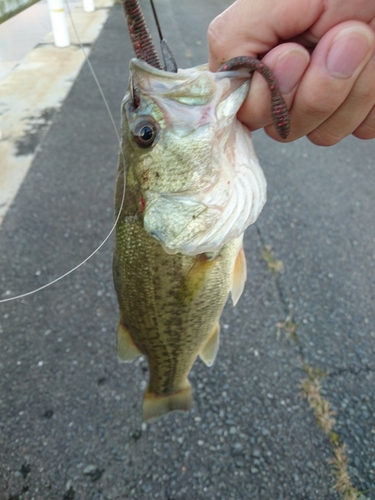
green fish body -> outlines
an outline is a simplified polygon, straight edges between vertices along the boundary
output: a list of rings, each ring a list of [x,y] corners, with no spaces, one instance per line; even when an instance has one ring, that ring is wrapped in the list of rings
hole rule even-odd
[[[119,359],[128,363],[141,354],[147,357],[150,373],[149,384],[144,396],[143,418],[150,421],[172,410],[189,410],[193,398],[188,375],[198,355],[209,367],[214,362],[219,344],[219,320],[230,291],[234,304],[240,298],[246,278],[246,263],[242,245],[243,234],[247,226],[255,221],[266,200],[266,182],[253,150],[250,133],[236,119],[236,114],[248,91],[249,77],[240,72],[212,73],[204,66],[172,73],[156,69],[135,58],[130,63],[130,84],[122,105],[123,121],[115,205],[117,221],[113,267],[114,279],[120,310],[117,344]]]

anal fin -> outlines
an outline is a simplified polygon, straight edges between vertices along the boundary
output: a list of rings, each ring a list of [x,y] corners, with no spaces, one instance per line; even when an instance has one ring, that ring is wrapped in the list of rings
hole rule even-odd
[[[189,382],[187,380],[186,386],[179,390],[170,394],[165,395],[161,395],[146,391],[143,401],[142,415],[144,421],[153,421],[172,411],[187,411],[190,409],[192,401],[192,390]]]
[[[247,277],[247,270],[246,259],[243,247],[242,246],[236,258],[233,271],[231,292],[232,300],[234,306],[236,305],[243,292],[245,284]]]
[[[117,353],[118,357],[121,362],[131,362],[135,359],[142,354],[136,346],[127,328],[125,327],[119,322],[118,326],[117,335]]]
[[[199,355],[203,362],[208,366],[212,366],[216,358],[217,353],[219,348],[220,336],[220,325],[218,322],[211,335],[201,349]]]

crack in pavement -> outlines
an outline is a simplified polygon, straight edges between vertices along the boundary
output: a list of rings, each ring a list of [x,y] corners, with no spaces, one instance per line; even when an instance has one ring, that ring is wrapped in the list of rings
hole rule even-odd
[[[307,399],[311,408],[314,412],[318,424],[328,438],[333,453],[333,457],[330,461],[331,467],[331,472],[335,480],[335,484],[334,489],[339,493],[341,493],[344,500],[358,500],[366,498],[352,485],[348,470],[348,457],[346,453],[346,447],[343,440],[338,433],[334,429],[336,422],[334,417],[335,413],[331,408],[329,401],[321,395],[319,379],[337,376],[344,373],[358,374],[362,372],[369,373],[375,370],[368,366],[357,370],[353,368],[337,369],[331,372],[326,372],[307,363],[305,359],[303,348],[297,333],[298,323],[293,322],[293,316],[291,308],[288,304],[281,284],[278,276],[282,270],[283,263],[276,260],[271,252],[271,247],[266,244],[259,226],[255,224],[256,229],[259,239],[264,250],[262,257],[266,262],[268,268],[272,273],[279,300],[286,317],[284,321],[277,323],[276,327],[287,332],[298,348],[302,366],[308,376],[301,383],[302,390],[301,395]]]

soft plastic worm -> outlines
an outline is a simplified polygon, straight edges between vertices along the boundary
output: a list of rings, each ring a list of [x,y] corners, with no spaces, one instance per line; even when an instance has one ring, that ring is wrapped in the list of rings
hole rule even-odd
[[[290,128],[290,119],[288,110],[279,88],[275,77],[272,72],[262,61],[250,56],[239,56],[231,59],[220,67],[218,71],[230,71],[244,68],[249,69],[251,73],[257,71],[264,77],[268,84],[271,94],[271,109],[273,121],[278,134],[283,139],[287,138]]]
[[[142,12],[138,0],[122,0],[131,39],[133,47],[136,57],[158,69],[163,69],[155,48],[152,38],[148,29]]]

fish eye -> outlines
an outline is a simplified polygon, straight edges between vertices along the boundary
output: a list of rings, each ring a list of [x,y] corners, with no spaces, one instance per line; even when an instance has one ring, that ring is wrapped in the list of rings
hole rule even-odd
[[[150,121],[142,121],[134,126],[133,133],[134,139],[137,145],[142,148],[146,148],[152,146],[155,140],[157,133],[156,127],[154,123]]]

